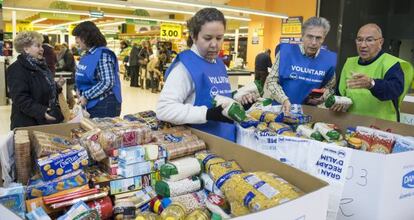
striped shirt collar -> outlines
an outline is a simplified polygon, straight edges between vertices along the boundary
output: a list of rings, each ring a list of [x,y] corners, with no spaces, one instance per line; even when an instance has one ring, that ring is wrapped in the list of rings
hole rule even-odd
[[[299,47],[301,52],[304,56],[308,56],[305,54],[305,52],[303,44],[299,44]],[[320,51],[320,49],[316,52],[315,56],[314,56],[310,58],[315,58],[319,55]]]
[[[92,54],[94,54],[96,51],[97,47],[93,46],[95,47],[90,48],[87,53]]]
[[[194,43],[191,47],[191,51],[192,51],[198,56],[202,58],[208,62],[211,63],[215,63],[217,62],[216,59],[210,60],[208,60],[201,56],[195,44]]]

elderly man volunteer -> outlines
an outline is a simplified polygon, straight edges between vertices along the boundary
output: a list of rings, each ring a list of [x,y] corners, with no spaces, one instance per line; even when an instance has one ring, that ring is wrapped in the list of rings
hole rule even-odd
[[[325,88],[327,92],[331,91],[335,84],[335,70],[337,57],[335,53],[325,49],[320,48],[330,28],[329,22],[325,18],[317,17],[311,17],[302,25],[302,44],[289,44],[283,43],[277,46],[276,51],[276,61],[266,80],[264,97],[271,98],[281,104],[285,113],[289,113],[291,104],[303,104],[313,89]],[[323,102],[323,99],[313,100],[316,104]]]
[[[375,24],[366,24],[359,29],[356,40],[356,46],[359,57],[354,57],[348,58],[342,70],[339,86],[339,91],[342,96],[346,96],[352,99],[353,104],[348,111],[357,114],[371,116],[387,120],[399,121],[399,106],[408,90],[413,78],[413,69],[410,63],[407,62],[382,51],[381,49],[384,41],[381,29]],[[338,111],[342,110],[342,106],[338,105],[331,108]]]

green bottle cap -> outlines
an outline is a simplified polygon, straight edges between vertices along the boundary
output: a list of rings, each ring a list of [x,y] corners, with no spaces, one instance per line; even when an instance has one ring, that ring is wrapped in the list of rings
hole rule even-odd
[[[326,133],[326,135],[332,140],[339,140],[340,138],[340,134],[339,132],[335,130],[332,130]]]
[[[157,194],[162,196],[163,197],[170,197],[170,189],[168,183],[165,183],[167,182],[160,180],[162,181],[157,181],[155,185],[155,190]]]
[[[220,215],[216,213],[213,212],[211,218],[211,220],[221,220],[222,219]]]
[[[161,177],[166,178],[170,178],[170,176],[178,174],[178,170],[176,166],[175,165],[170,163],[165,163],[167,164],[163,164],[160,168],[160,173]]]
[[[316,131],[311,134],[311,138],[313,138],[315,140],[319,141],[323,141],[324,138],[323,137],[320,132]]]

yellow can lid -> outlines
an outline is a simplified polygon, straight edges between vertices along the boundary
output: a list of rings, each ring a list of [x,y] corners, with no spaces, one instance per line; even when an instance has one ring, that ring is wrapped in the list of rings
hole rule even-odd
[[[352,138],[349,138],[348,142],[353,145],[358,146],[362,145],[362,140],[358,138],[354,137],[350,137]]]

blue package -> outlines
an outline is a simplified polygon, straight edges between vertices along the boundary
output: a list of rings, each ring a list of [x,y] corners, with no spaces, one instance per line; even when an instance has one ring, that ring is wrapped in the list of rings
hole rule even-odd
[[[0,204],[4,205],[7,208],[11,210],[23,218],[25,218],[25,210],[26,212],[25,204],[24,191],[24,187],[20,184],[14,184],[7,188],[0,188]]]

